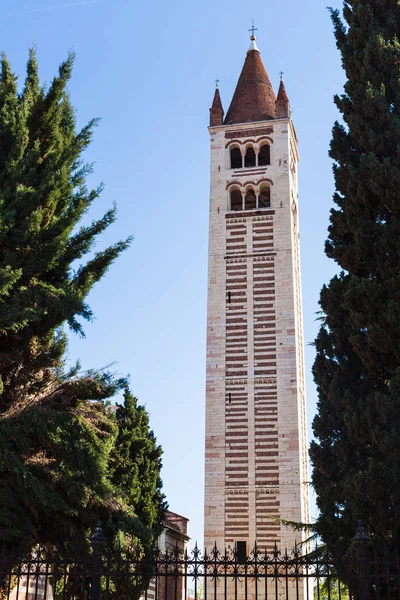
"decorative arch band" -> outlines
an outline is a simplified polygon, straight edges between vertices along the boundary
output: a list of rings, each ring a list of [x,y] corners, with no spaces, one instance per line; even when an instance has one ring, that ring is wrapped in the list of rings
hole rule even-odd
[[[237,186],[241,188],[242,187],[242,183],[239,181],[230,181],[232,182],[228,182],[228,184],[226,186],[226,190],[227,190],[233,186]]]
[[[267,183],[271,186],[273,186],[274,185],[272,180],[268,178],[264,178],[262,179],[257,181],[257,185],[259,186],[263,183]]]
[[[241,140],[237,139],[234,139],[230,141],[225,145],[225,148],[227,148],[233,145],[238,144],[240,146],[242,144]]]
[[[265,141],[271,143],[269,144],[273,144],[274,142],[274,141],[271,137],[265,136],[258,138],[256,140],[257,145],[258,144],[260,144],[260,142]]]

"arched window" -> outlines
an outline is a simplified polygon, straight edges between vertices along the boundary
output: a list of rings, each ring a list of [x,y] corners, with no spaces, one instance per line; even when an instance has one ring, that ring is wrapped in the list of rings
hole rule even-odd
[[[246,151],[245,160],[245,167],[252,167],[256,166],[256,157],[255,152],[253,147],[248,147]]]
[[[230,196],[230,210],[233,211],[238,211],[242,210],[242,196],[241,192],[237,189],[235,189],[231,191]]]
[[[264,144],[260,149],[259,155],[258,158],[258,165],[261,166],[265,166],[270,165],[270,145],[268,144]]]
[[[236,147],[231,149],[230,154],[231,165],[231,169],[235,169],[242,168],[242,157],[241,152],[239,148]]]
[[[255,193],[253,189],[249,189],[246,193],[245,200],[245,209],[247,210],[251,210],[256,208],[256,197]]]
[[[266,185],[265,185],[261,188],[259,196],[259,208],[269,208],[271,205],[271,198],[270,187]]]

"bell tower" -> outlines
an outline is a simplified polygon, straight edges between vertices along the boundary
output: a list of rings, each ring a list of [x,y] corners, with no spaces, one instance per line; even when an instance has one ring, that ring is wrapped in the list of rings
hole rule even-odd
[[[229,547],[249,551],[256,541],[260,548],[292,547],[303,535],[283,525],[279,519],[309,523],[308,463],[298,220],[298,184],[297,180],[298,144],[283,78],[276,96],[262,61],[253,31],[250,46],[230,105],[225,117],[218,87],[210,111],[211,166],[209,244],[207,344],[205,473],[205,546],[210,549],[216,541],[218,548]]]

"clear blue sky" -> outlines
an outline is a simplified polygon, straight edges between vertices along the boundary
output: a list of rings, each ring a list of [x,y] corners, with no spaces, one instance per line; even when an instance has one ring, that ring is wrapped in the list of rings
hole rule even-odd
[[[283,70],[300,144],[300,218],[305,344],[314,339],[319,324],[315,321],[320,287],[331,277],[336,267],[323,254],[334,183],[328,151],[331,127],[338,114],[332,100],[334,93],[341,93],[344,79],[325,0],[289,0],[285,2],[228,0],[178,0],[143,2],[136,0],[3,0],[0,4],[0,44],[22,81],[29,47],[36,45],[42,80],[49,82],[70,48],[78,54],[70,90],[80,126],[93,117],[103,118],[85,159],[96,162],[91,183],[106,182],[106,189],[89,217],[98,217],[116,200],[120,218],[99,243],[98,248],[131,234],[136,237],[131,249],[123,255],[89,297],[96,321],[85,325],[86,339],[71,336],[70,359],[81,358],[84,368],[101,367],[115,362],[114,370],[131,376],[132,389],[151,414],[151,425],[164,449],[164,486],[171,509],[190,518],[190,535],[202,542],[206,294],[209,185],[209,158],[208,113],[217,76],[226,112],[249,45],[249,29],[253,17],[258,28],[257,41],[265,65],[275,88],[279,83],[279,72]],[[311,374],[313,347],[306,346],[309,423],[315,411],[316,394]],[[340,0],[330,1],[333,7],[340,7]]]

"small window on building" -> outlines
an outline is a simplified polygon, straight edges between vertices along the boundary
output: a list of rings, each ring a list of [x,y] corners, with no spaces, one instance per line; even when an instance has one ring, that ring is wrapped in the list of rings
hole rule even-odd
[[[242,564],[246,563],[247,555],[247,547],[246,541],[237,541],[236,544],[236,562],[240,564]]]
[[[249,189],[246,194],[245,199],[245,209],[248,210],[254,210],[256,207],[256,197],[255,193],[253,189]]]
[[[249,147],[246,152],[245,159],[245,167],[252,167],[256,166],[256,157],[254,149],[255,148]]]
[[[259,196],[259,208],[269,208],[271,205],[271,196],[270,187],[268,186],[263,186],[261,189]]]
[[[268,144],[264,144],[261,148],[259,153],[258,162],[259,166],[265,166],[270,165],[270,145]]]
[[[230,210],[235,211],[239,211],[243,209],[242,204],[242,195],[240,191],[236,189],[230,192]]]
[[[241,152],[239,148],[232,148],[230,152],[231,168],[231,169],[235,169],[242,168],[242,157]]]

